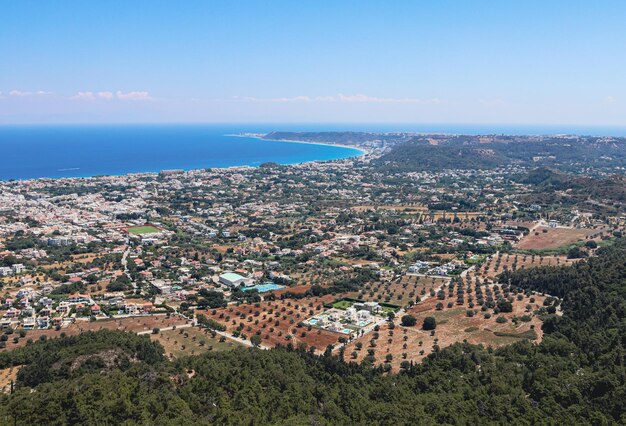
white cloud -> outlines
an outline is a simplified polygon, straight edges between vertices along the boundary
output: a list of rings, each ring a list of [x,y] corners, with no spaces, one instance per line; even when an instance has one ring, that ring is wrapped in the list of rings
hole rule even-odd
[[[41,96],[53,94],[51,92],[41,91],[27,91],[13,90],[9,92],[9,96],[20,97]]]
[[[310,103],[314,102],[319,103],[327,102],[342,103],[404,103],[427,104],[433,104],[444,103],[444,101],[436,98],[434,99],[424,100],[412,98],[389,98],[369,96],[364,94],[345,95],[339,92],[337,95],[329,96],[314,96],[316,97],[306,96],[283,97],[275,98],[259,98],[246,96],[244,97],[236,96],[232,100],[248,102],[263,102],[286,103]]]
[[[116,94],[117,98],[123,100],[150,100],[152,99],[147,91],[134,91],[123,93],[125,92],[117,91]]]
[[[83,100],[94,100],[97,98],[96,97],[93,92],[89,91],[79,91],[70,99]]]
[[[98,92],[97,96],[100,98],[109,100],[114,98],[114,94],[112,92],[108,91],[100,91],[102,92]]]
[[[267,99],[258,98],[254,97],[246,96],[233,96],[230,100],[245,102],[254,102],[267,101]],[[222,101],[225,99],[212,99],[215,101]]]
[[[310,102],[315,100],[308,96],[296,96],[294,97],[287,97],[275,98],[269,100],[272,102]]]
[[[123,100],[152,100],[152,98],[147,91],[132,91],[128,92],[116,91],[117,92],[109,91],[101,91],[97,92],[91,91],[79,91],[74,95],[68,98],[72,100],[82,100],[91,101],[100,99],[101,100],[116,100],[114,99]],[[10,93],[13,96],[31,96],[37,94],[48,94],[48,92],[20,92],[14,91]]]
[[[334,97],[333,101],[353,103],[355,102],[358,103],[421,103],[423,102],[417,99],[407,98],[383,98],[370,96],[363,94],[345,95],[340,93]]]

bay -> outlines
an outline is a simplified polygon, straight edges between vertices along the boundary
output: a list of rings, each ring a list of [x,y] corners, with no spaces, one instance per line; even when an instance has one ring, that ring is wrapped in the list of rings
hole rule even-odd
[[[170,169],[184,169],[219,168],[237,166],[257,166],[265,162],[292,164],[313,161],[341,159],[361,155],[361,150],[337,146],[261,140],[257,138],[229,136],[244,133],[264,133],[272,130],[263,126],[223,125],[57,125],[53,126],[0,126],[0,180],[41,178],[84,177],[103,175],[121,175],[130,173],[153,172]]]

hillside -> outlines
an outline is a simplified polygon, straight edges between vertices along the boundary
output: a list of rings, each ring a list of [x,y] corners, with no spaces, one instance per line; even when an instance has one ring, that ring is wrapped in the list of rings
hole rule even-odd
[[[603,167],[622,166],[626,163],[626,144],[624,139],[620,138],[608,144],[595,138],[585,137],[560,138],[554,137],[508,136],[479,136],[457,135],[446,136],[422,135],[417,136],[406,142],[397,144],[377,161],[378,165],[388,170],[409,171],[452,169],[490,169],[515,164],[527,166],[547,166],[567,170],[595,165]]]
[[[384,155],[376,163],[385,169],[400,171],[433,171],[445,169],[489,169],[503,166],[509,163],[509,159],[490,148],[486,147],[457,146],[447,145],[430,145],[417,141],[405,143],[393,148],[390,152]]]
[[[626,241],[619,239],[614,247],[599,249],[599,256],[569,267],[547,267],[521,270],[501,276],[501,282],[509,282],[515,287],[546,292],[563,298],[563,316],[547,315],[543,329],[546,337],[538,346],[523,342],[493,351],[465,344],[457,344],[432,354],[420,365],[404,365],[402,373],[386,375],[382,371],[344,362],[327,354],[321,357],[288,349],[269,350],[243,349],[167,361],[163,356],[161,347],[147,338],[119,332],[103,331],[32,344],[23,348],[0,354],[0,366],[25,365],[17,376],[17,389],[13,394],[0,397],[0,418],[17,425],[112,424],[172,425],[179,424],[472,424],[499,423],[524,424],[541,423],[548,415],[552,422],[566,424],[616,424],[626,422],[626,374],[623,346],[626,338]]]
[[[621,175],[613,175],[605,179],[593,178],[559,171],[547,168],[537,168],[518,178],[520,182],[531,185],[533,192],[522,197],[526,202],[533,202],[543,204],[553,203],[584,204],[593,210],[604,211],[616,214],[626,201],[626,177]]]

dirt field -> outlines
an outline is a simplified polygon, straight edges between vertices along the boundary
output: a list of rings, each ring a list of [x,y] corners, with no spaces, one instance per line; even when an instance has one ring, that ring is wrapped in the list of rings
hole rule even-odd
[[[540,319],[531,312],[541,307],[545,298],[534,294],[532,304],[529,297],[525,297],[520,301],[514,299],[512,312],[495,314],[491,308],[487,310],[492,316],[486,320],[478,305],[470,309],[468,299],[462,305],[456,304],[456,296],[448,297],[446,290],[446,297],[443,301],[434,296],[409,309],[407,313],[416,317],[417,325],[410,327],[401,327],[401,315],[395,318],[393,330],[386,322],[377,333],[379,337],[375,339],[375,330],[347,344],[345,351],[345,359],[360,362],[373,350],[376,364],[390,363],[393,371],[398,371],[403,361],[418,362],[434,350],[446,347],[454,343],[466,341],[473,344],[496,347],[512,343],[524,338],[540,341],[542,337]],[[422,330],[423,319],[430,316],[435,317],[437,324],[435,332]],[[531,317],[529,322],[518,321],[517,325],[512,322],[513,317],[521,318],[524,314]],[[504,323],[496,322],[496,317],[504,317],[508,320]],[[471,318],[467,314],[468,310],[477,311]],[[438,302],[444,306],[437,310]],[[389,355],[393,358],[389,361],[385,358]],[[359,351],[358,347],[359,341],[362,346]],[[452,301],[452,307],[447,306]],[[526,305],[531,305],[528,311]],[[507,333],[498,335],[494,333]]]
[[[334,296],[329,295],[317,298],[307,298],[299,300],[288,300],[266,301],[254,304],[243,304],[239,306],[229,306],[225,308],[203,312],[207,317],[219,322],[227,327],[227,332],[232,333],[239,329],[245,334],[247,339],[256,334],[261,337],[261,344],[266,347],[273,347],[277,345],[286,345],[291,342],[294,346],[304,343],[307,347],[314,346],[318,352],[323,352],[328,345],[337,343],[342,334],[328,331],[305,327],[297,327],[298,323],[324,310],[323,305],[334,300]]]
[[[298,285],[290,287],[285,287],[284,289],[276,290],[272,291],[272,292],[276,297],[280,297],[283,294],[288,292],[299,293],[304,293],[309,290],[312,286],[311,284],[301,284],[303,285]]]
[[[83,264],[93,262],[97,258],[103,256],[103,254],[93,253],[83,253],[85,254],[71,255],[72,260],[71,261],[52,263],[40,265],[40,267],[44,269],[59,268],[64,268],[72,265],[76,263]]]
[[[13,342],[13,337],[20,335],[16,332],[10,336],[7,342],[6,348],[0,350],[1,351],[11,350],[26,345],[29,339],[35,341],[42,336],[46,336],[46,338],[59,338],[63,332],[66,335],[76,335],[82,332],[89,331],[96,331],[101,329],[118,330],[132,332],[139,332],[150,331],[156,327],[161,329],[186,324],[187,321],[179,317],[173,317],[167,318],[166,315],[153,315],[151,316],[132,317],[120,319],[113,319],[101,320],[92,322],[88,321],[78,321],[58,331],[53,329],[41,330],[29,330],[24,338],[20,338],[17,344]]]
[[[11,382],[15,383],[17,374],[21,366],[14,366],[4,369],[0,370],[0,392],[5,393],[10,393],[11,389]]]
[[[169,330],[163,331],[158,334],[149,334],[152,340],[159,341],[164,348],[167,355],[171,358],[176,358],[184,356],[196,355],[210,351],[221,351],[234,349],[240,347],[244,347],[243,345],[231,339],[223,338],[220,336],[212,337],[210,330],[193,327],[187,327],[174,330]]]
[[[554,249],[576,243],[576,242],[599,238],[605,229],[581,229],[559,228],[539,227],[523,238],[515,247],[519,249],[529,250]]]

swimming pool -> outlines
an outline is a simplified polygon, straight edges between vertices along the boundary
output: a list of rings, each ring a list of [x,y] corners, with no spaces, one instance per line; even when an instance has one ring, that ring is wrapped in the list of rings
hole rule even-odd
[[[249,291],[254,289],[258,291],[260,293],[262,293],[274,290],[278,290],[284,288],[285,288],[285,286],[279,285],[272,283],[265,283],[267,284],[262,284],[244,288],[243,291]]]

